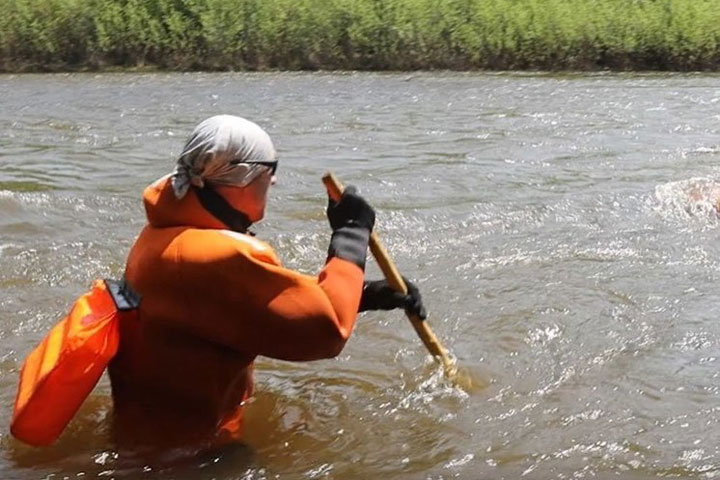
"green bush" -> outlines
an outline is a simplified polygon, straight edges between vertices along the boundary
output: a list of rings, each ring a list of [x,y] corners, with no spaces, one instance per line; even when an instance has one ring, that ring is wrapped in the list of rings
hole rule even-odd
[[[3,70],[100,68],[109,66],[223,70],[238,69],[560,69],[718,69],[720,62],[720,0],[152,0],[0,0],[0,66]]]

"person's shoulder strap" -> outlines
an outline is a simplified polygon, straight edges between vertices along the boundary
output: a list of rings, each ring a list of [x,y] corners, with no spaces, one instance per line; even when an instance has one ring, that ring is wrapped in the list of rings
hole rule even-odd
[[[140,295],[132,289],[124,278],[120,280],[104,279],[107,289],[118,310],[123,311],[132,310],[139,307],[140,301]]]
[[[246,233],[252,223],[248,217],[242,212],[232,207],[223,197],[210,187],[202,187],[204,188],[193,187],[193,189],[204,209],[205,209],[229,228],[236,232]]]

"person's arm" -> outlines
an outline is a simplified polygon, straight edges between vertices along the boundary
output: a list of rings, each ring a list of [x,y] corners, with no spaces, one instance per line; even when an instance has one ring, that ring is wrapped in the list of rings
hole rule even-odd
[[[184,284],[188,286],[188,292],[201,291],[201,295],[185,294],[187,308],[194,314],[188,315],[190,322],[182,327],[197,335],[251,355],[260,355],[287,360],[309,360],[333,357],[340,352],[352,331],[362,295],[364,268],[370,232],[374,224],[374,210],[349,186],[340,202],[330,204],[328,214],[333,232],[330,243],[327,262],[318,277],[307,276],[271,263],[245,251],[223,256],[222,260],[209,263],[200,258],[185,258],[179,262]]]
[[[255,286],[261,290],[254,295],[243,295],[237,307],[237,320],[227,337],[235,348],[245,352],[286,360],[311,360],[334,357],[339,354],[353,330],[362,292],[363,272],[357,265],[339,258],[331,258],[317,277],[307,276],[281,267],[258,265],[256,274],[252,276]]]
[[[265,341],[260,354],[276,358],[292,360],[306,360],[336,356],[341,351],[353,328],[362,296],[364,271],[370,234],[375,223],[375,212],[353,186],[348,186],[338,203],[329,199],[327,214],[332,231],[326,264],[317,280],[317,289],[296,287],[279,295],[287,298],[290,308],[285,308],[282,302],[271,302],[270,309],[277,324],[274,328],[277,337],[287,338],[291,342]]]

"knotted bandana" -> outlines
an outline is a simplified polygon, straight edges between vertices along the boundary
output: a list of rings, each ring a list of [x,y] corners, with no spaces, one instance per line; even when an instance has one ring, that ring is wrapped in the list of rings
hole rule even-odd
[[[240,117],[228,115],[218,115],[207,119],[199,124],[192,133],[179,157],[171,181],[176,198],[183,198],[192,184],[200,189],[206,185],[227,185],[241,187],[246,186],[268,169],[268,163],[277,162],[277,154],[270,138],[266,132],[256,124]]]

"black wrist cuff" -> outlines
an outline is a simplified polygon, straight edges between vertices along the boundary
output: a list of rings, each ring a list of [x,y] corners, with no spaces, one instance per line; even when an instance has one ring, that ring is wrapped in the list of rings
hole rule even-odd
[[[328,253],[328,259],[335,257],[341,258],[349,261],[357,265],[364,270],[366,261],[367,251],[370,236],[370,232],[368,229],[356,226],[345,226],[334,231],[331,238]]]

